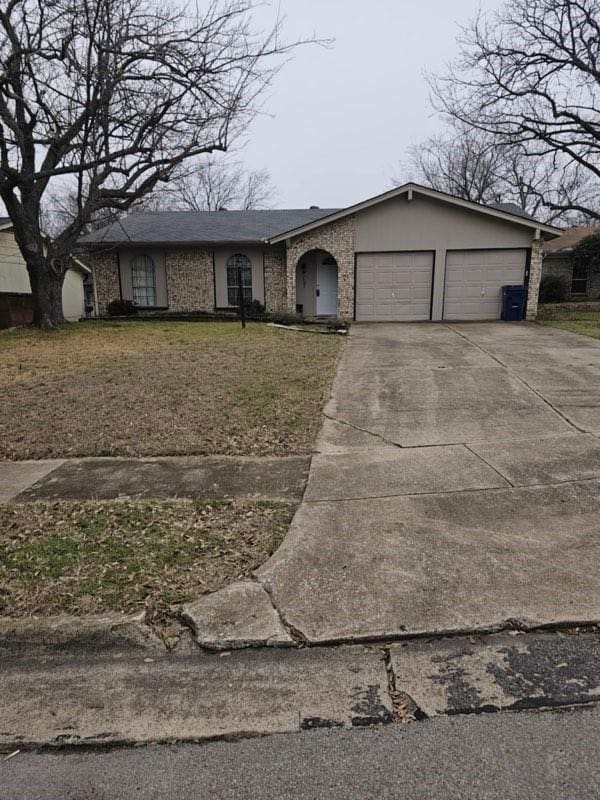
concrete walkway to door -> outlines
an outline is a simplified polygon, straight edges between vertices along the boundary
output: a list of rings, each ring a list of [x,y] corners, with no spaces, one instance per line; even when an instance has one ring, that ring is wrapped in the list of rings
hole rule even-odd
[[[255,575],[289,629],[313,642],[477,630],[600,620],[600,341],[526,323],[439,324],[369,324],[353,326],[336,378],[303,503],[281,548]]]

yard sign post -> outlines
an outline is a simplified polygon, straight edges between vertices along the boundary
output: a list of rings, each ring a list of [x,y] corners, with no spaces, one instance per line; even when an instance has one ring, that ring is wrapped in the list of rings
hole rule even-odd
[[[237,268],[238,276],[239,304],[240,317],[243,330],[246,327],[245,320],[244,299],[243,294],[243,287],[242,278],[243,270],[240,264]]]

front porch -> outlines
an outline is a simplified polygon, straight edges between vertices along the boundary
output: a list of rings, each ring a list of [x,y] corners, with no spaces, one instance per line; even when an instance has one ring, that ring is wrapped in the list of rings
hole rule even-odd
[[[286,268],[287,312],[318,321],[337,320],[351,321],[354,316],[354,227],[352,219],[344,219],[321,227],[317,230],[299,234],[286,241]]]
[[[320,249],[315,249],[304,254],[297,263],[295,279],[296,293],[295,312],[308,319],[335,319],[338,314],[338,267],[336,259],[327,251]]]

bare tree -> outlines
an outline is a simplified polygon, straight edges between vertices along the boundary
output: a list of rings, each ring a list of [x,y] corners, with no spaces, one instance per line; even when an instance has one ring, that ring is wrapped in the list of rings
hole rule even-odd
[[[443,134],[433,136],[421,143],[409,148],[406,168],[411,177],[436,189],[474,202],[485,203],[495,200],[499,190],[498,178],[502,157],[490,137],[466,126],[461,126]],[[394,179],[397,184],[403,181]]]
[[[157,190],[149,199],[157,204],[160,209],[203,211],[223,208],[245,210],[267,207],[271,205],[276,193],[267,170],[247,170],[242,162],[210,158],[192,165],[175,176],[170,182]]]
[[[0,5],[0,195],[14,226],[15,238],[27,264],[32,289],[35,324],[50,328],[63,322],[61,290],[71,250],[87,224],[110,211],[124,212],[164,182],[191,157],[226,150],[233,137],[257,110],[257,100],[293,46],[280,43],[278,23],[268,34],[256,34],[251,25],[252,0],[209,0],[203,13],[153,0],[5,0]],[[50,241],[42,233],[42,208],[44,199],[65,186],[75,197],[75,213]]]
[[[562,155],[530,157],[521,145],[502,142],[494,135],[455,121],[442,133],[410,148],[404,168],[411,178],[437,189],[478,203],[489,204],[501,202],[513,202],[529,214],[549,224],[555,223],[574,224],[583,222],[581,213],[564,210],[575,205],[579,206],[594,198],[589,178],[579,169],[561,167],[560,161],[566,161]],[[401,180],[393,178],[393,183],[397,185]]]
[[[519,155],[533,163],[541,158],[548,167],[560,172],[565,184],[571,188],[584,183],[587,189],[583,202],[576,193],[568,191],[559,196],[544,196],[544,206],[557,212],[577,212],[593,218],[600,218],[600,0],[508,0],[501,10],[490,15],[481,13],[463,30],[459,40],[461,54],[444,76],[430,78],[435,106],[453,120],[494,136],[499,144],[519,147]],[[531,181],[530,192],[536,194],[535,181]]]

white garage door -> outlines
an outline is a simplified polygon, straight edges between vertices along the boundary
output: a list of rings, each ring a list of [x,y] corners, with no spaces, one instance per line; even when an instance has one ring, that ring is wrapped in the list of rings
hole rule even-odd
[[[409,321],[430,320],[430,314],[433,268],[433,252],[398,252],[389,253],[357,254],[356,299],[356,320],[361,321]]]
[[[443,318],[449,320],[474,320],[499,319],[501,314],[501,286],[511,284],[523,284],[526,261],[526,249],[498,249],[496,250],[477,250],[447,251],[446,263],[444,307]]]

